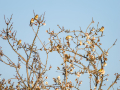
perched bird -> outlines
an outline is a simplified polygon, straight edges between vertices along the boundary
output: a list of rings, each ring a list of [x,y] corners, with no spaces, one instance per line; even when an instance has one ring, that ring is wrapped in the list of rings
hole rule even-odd
[[[103,67],[102,69],[99,69],[98,72],[103,72],[104,71]]]
[[[65,39],[68,40],[74,37],[71,36],[69,34],[68,37],[67,35]]]
[[[104,27],[103,25],[99,31],[102,32],[104,31]]]
[[[102,68],[97,71],[101,74],[105,74],[105,70]]]
[[[18,45],[20,45],[22,40],[19,40],[17,44]]]
[[[36,20],[38,19],[38,14],[33,18]]]
[[[101,37],[103,35],[104,27],[103,25],[99,30],[98,32],[102,32]]]
[[[31,27],[33,22],[34,24],[34,19],[32,18],[30,21],[30,22]]]

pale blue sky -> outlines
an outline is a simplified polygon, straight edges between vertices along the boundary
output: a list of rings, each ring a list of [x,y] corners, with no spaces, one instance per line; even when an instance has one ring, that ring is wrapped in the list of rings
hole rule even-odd
[[[6,25],[4,21],[4,14],[8,19],[13,13],[13,20],[12,18],[13,26],[13,32],[14,30],[18,31],[16,36],[17,40],[22,39],[22,43],[26,42],[30,44],[31,44],[34,37],[34,32],[33,32],[31,27],[29,27],[29,23],[31,18],[34,17],[33,11],[34,9],[35,13],[40,15],[44,13],[45,11],[45,14],[46,26],[41,27],[40,30],[39,34],[38,34],[42,41],[44,41],[48,42],[49,35],[44,31],[48,30],[50,27],[50,31],[54,29],[55,32],[59,32],[60,30],[57,26],[58,23],[62,28],[63,25],[65,29],[75,30],[79,30],[79,26],[84,32],[90,23],[92,19],[92,16],[95,23],[91,25],[96,28],[97,26],[98,21],[99,23],[99,27],[104,26],[105,28],[104,34],[105,36],[101,38],[102,48],[106,50],[113,44],[116,39],[118,39],[115,46],[110,49],[108,58],[107,65],[105,68],[106,74],[111,74],[108,78],[109,82],[105,82],[107,86],[103,86],[102,90],[106,90],[115,78],[114,73],[120,73],[120,44],[120,0],[95,0],[83,0],[85,1],[79,0],[34,0],[36,1],[30,0],[0,0],[0,30],[5,29]],[[49,58],[48,65],[52,65],[53,66],[52,70],[48,72],[48,83],[52,85],[51,81],[53,77],[57,77],[59,75],[62,77],[61,73],[56,73],[56,67],[61,65],[60,64],[61,62],[59,57],[60,57],[57,53],[53,52],[54,53],[49,54]],[[16,62],[17,62],[17,55],[12,50],[8,44],[6,40],[2,40],[0,37],[0,46],[2,46],[2,49],[5,55],[6,54],[12,60]],[[13,77],[14,68],[9,68],[11,67],[4,65],[1,61],[0,63],[0,73],[2,74],[1,78],[5,78],[7,79]],[[82,90],[88,90],[89,88],[88,74],[84,75],[81,75],[80,81],[81,79],[83,83],[80,88]],[[114,89],[116,90],[120,85],[120,81],[118,81],[118,83],[114,85]],[[41,59],[45,60],[46,56],[40,53]],[[68,34],[60,34],[59,38],[60,37],[64,37]],[[38,48],[39,46],[40,48],[38,38],[36,41]],[[18,51],[21,53],[24,51],[20,50]],[[22,72],[25,76],[25,72],[21,71]],[[34,27],[34,28],[36,32],[36,27]],[[21,67],[24,68],[24,66]]]

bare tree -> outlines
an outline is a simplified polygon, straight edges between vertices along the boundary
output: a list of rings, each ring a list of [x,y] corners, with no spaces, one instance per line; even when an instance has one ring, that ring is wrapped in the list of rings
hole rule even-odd
[[[16,74],[14,78],[9,78],[11,79],[6,80],[3,78],[0,82],[0,90],[16,90],[14,89],[21,90],[41,90],[54,88],[56,90],[70,90],[75,89],[79,90],[82,83],[82,81],[79,81],[80,76],[85,74],[87,73],[89,74],[90,84],[90,90],[92,90],[91,84],[93,80],[94,88],[94,90],[99,89],[97,90],[102,90],[103,82],[109,79],[105,78],[110,75],[105,73],[104,67],[107,65],[107,58],[109,50],[112,46],[114,46],[117,40],[115,41],[111,47],[104,51],[101,47],[100,38],[104,36],[103,34],[104,30],[104,25],[100,28],[98,27],[99,23],[97,24],[97,28],[92,27],[91,29],[90,25],[94,23],[93,19],[93,17],[91,22],[87,28],[86,31],[81,30],[72,30],[64,29],[64,27],[61,28],[59,25],[57,25],[60,30],[60,31],[55,33],[54,31],[46,30],[46,34],[47,33],[50,35],[49,42],[46,44],[43,43],[38,36],[39,29],[46,24],[44,19],[45,13],[44,14],[40,16],[34,13],[34,17],[30,19],[30,26],[35,34],[35,36],[33,39],[32,44],[25,44],[27,43],[22,44],[22,40],[17,40],[15,31],[12,32],[12,29],[13,23],[11,24],[12,17],[6,21],[5,17],[4,15],[5,22],[7,26],[5,30],[3,29],[1,32],[0,37],[4,40],[8,41],[8,43],[11,47],[14,52],[18,55],[18,62],[16,65],[8,56],[3,53],[2,48],[1,46],[0,51],[0,61],[5,64],[15,68],[16,72]],[[59,54],[63,60],[62,67],[63,68],[57,67],[57,70],[61,72],[64,77],[62,81],[59,75],[57,78],[53,78],[54,84],[49,85],[47,81],[46,83],[45,80],[49,77],[44,74],[52,68],[50,65],[49,69],[45,68],[47,67],[48,59],[48,54],[52,52],[55,52]],[[21,68],[21,64],[25,65],[26,67],[26,71],[27,79],[23,78],[19,71]],[[46,63],[44,64],[40,58],[39,51],[45,51],[46,53]],[[108,90],[119,80],[120,76],[120,74],[116,73],[115,75],[116,75],[115,81],[111,83],[111,84],[108,88]],[[63,40],[59,38],[59,34],[63,32],[66,33],[71,33],[74,35],[67,35],[65,39],[64,37]],[[42,46],[41,48],[37,48],[35,44],[36,38],[38,38]],[[69,76],[72,75],[73,77],[77,76],[78,77],[74,80],[77,82],[73,83],[72,81],[68,81],[68,76]],[[26,55],[26,57],[24,57],[19,53],[18,52],[19,49],[23,49]],[[16,79],[18,80],[18,84],[14,87],[14,83],[11,82],[12,79]],[[33,27],[34,26],[34,24],[38,28],[36,33]],[[83,60],[89,63],[86,65],[80,61],[82,60]],[[82,54],[78,53],[81,49],[84,53]],[[97,53],[98,51],[96,48],[97,46],[101,53]],[[1,58],[4,57],[7,59],[7,62]],[[79,67],[79,70],[74,69]],[[98,34],[99,33],[102,35],[98,36]],[[102,67],[98,68],[98,66],[99,65]],[[7,84],[8,82],[9,86]],[[35,77],[35,82],[34,80]]]

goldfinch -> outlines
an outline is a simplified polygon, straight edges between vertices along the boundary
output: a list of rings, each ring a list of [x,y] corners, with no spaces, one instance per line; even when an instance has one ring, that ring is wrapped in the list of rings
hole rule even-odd
[[[104,31],[104,27],[103,25],[99,31],[102,32]]]
[[[99,69],[98,72],[103,72],[105,70],[103,69]]]
[[[74,37],[71,36],[69,34],[68,37],[67,35],[65,39],[68,40]]]
[[[33,22],[34,24],[34,19],[32,18],[30,21],[30,26]]]
[[[105,72],[103,68],[102,68],[97,71],[101,74],[105,74]]]
[[[18,45],[20,45],[22,40],[19,40],[17,44]]]
[[[36,20],[38,19],[38,14],[33,18]]]

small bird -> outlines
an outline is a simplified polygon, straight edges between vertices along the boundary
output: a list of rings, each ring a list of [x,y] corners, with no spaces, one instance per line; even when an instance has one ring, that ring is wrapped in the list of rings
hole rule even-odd
[[[102,68],[97,71],[101,74],[105,74],[105,70]]]
[[[105,70],[102,68],[97,71],[102,72]]]
[[[103,25],[99,30],[98,32],[102,32],[101,37],[103,35],[104,27]]]
[[[30,21],[30,22],[31,27],[33,22],[34,24],[34,19],[32,18]]]
[[[104,27],[103,25],[99,31],[102,32],[104,31]]]
[[[67,35],[65,39],[68,40],[74,37],[71,36],[69,34],[68,37]]]
[[[20,45],[22,40],[19,40],[17,44],[18,45]]]
[[[33,18],[36,20],[38,19],[38,14]]]

